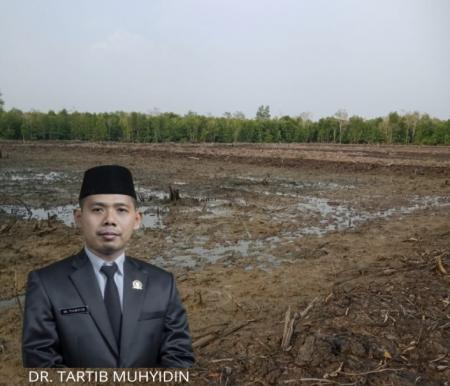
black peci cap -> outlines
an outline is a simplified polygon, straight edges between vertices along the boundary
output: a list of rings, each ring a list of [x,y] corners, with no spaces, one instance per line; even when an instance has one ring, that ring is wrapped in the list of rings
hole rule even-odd
[[[87,196],[97,194],[121,194],[130,196],[136,199],[136,195],[132,175],[129,169],[118,165],[104,165],[90,168],[85,172],[79,196],[79,201]]]

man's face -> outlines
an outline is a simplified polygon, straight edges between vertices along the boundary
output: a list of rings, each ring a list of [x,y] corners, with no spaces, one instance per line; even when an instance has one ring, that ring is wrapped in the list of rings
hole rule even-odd
[[[77,226],[80,228],[86,245],[90,250],[99,256],[108,259],[114,259],[122,253],[134,230],[139,228],[141,220],[141,214],[135,207],[132,197],[127,195],[115,194],[99,194],[85,197],[82,204],[82,208],[75,210],[74,215]]]

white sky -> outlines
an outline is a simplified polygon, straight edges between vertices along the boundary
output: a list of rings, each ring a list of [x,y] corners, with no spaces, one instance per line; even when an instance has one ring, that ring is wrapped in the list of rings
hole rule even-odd
[[[310,111],[314,119],[333,114],[342,107],[351,114],[367,117],[382,116],[394,110],[400,113],[416,110],[444,119],[450,119],[450,0],[127,0],[27,0],[0,0],[0,89],[7,108],[44,111],[61,109],[102,112],[119,110],[149,112],[154,108],[184,114],[189,110],[202,114],[222,115],[226,111],[241,111],[252,118],[260,104],[270,105],[272,115],[295,115]]]

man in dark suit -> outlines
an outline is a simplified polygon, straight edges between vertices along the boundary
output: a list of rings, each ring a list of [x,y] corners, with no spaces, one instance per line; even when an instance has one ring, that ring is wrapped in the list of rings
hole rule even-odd
[[[189,368],[194,362],[194,358],[186,313],[180,300],[173,275],[155,266],[125,255],[125,247],[134,230],[138,229],[141,221],[141,215],[136,206],[136,196],[130,171],[124,167],[113,165],[105,165],[86,170],[79,198],[81,207],[74,211],[75,221],[80,228],[85,242],[84,249],[77,254],[30,273],[27,284],[23,333],[23,362],[25,367],[166,367]]]

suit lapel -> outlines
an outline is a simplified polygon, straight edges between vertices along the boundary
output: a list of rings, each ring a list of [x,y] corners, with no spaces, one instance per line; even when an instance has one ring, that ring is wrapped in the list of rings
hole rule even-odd
[[[85,304],[86,304],[92,317],[100,332],[103,336],[116,356],[119,357],[119,351],[109,320],[107,312],[95,274],[91,264],[83,249],[75,258],[73,265],[76,269],[70,276],[71,280],[78,291]]]
[[[140,269],[139,264],[127,257],[126,258],[124,264],[123,302],[123,310],[121,340],[121,359],[125,358],[137,326],[138,319],[142,308],[142,304],[147,286],[147,280],[148,276],[146,272]]]

